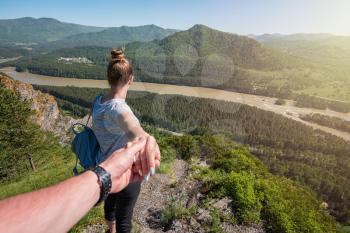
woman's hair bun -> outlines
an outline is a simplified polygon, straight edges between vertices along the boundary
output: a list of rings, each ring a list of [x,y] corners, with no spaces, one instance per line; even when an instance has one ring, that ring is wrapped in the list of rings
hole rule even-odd
[[[111,57],[114,61],[114,59],[119,61],[124,59],[124,50],[122,49],[112,49],[111,53]]]

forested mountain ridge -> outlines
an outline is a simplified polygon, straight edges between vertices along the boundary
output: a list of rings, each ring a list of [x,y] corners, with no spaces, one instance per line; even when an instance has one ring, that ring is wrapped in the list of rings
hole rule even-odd
[[[24,18],[0,20],[0,43],[7,43],[11,44],[18,43],[34,44],[57,40],[69,36],[76,34],[87,32],[96,32],[105,29],[101,27],[86,26],[75,24],[61,22],[55,19],[49,18],[41,18],[37,19],[29,17],[24,17]]]
[[[52,42],[43,44],[39,46],[38,50],[48,51],[61,48],[66,48],[80,46],[92,46],[115,47],[122,46],[128,43],[136,41],[143,42],[162,39],[178,31],[174,29],[166,29],[159,27],[155,25],[143,25],[145,26],[128,27],[130,26],[111,27],[101,31],[84,33],[79,34],[70,36],[57,41]]]
[[[195,59],[206,57],[215,54],[226,56],[231,59],[234,65],[250,69],[263,69],[272,70],[287,66],[289,64],[283,63],[279,54],[266,48],[256,41],[248,37],[216,30],[203,25],[198,24],[185,31],[178,32],[155,43],[163,50],[165,54],[169,56],[173,55],[181,57],[189,57],[190,59],[191,54],[184,50],[179,50],[180,46],[188,45],[196,50],[198,57],[192,57]],[[150,48],[146,45],[146,49],[147,49],[143,55],[148,56],[154,56],[157,54],[151,54]],[[128,47],[131,51],[128,52],[133,53],[132,46]]]

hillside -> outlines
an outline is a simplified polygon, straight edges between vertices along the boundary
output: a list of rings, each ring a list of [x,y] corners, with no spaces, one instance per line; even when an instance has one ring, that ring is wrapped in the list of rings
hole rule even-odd
[[[143,42],[151,41],[157,39],[162,39],[176,32],[178,30],[170,29],[164,29],[155,25],[146,25],[144,26],[130,27],[126,26],[118,27],[114,27],[108,28],[102,31],[96,32],[83,33],[67,37],[60,40],[48,43],[43,44],[37,49],[46,51],[51,50],[62,48],[67,48],[79,46],[92,46],[115,47],[122,46],[128,43],[136,41]]]
[[[229,33],[222,32],[208,27],[204,25],[194,25],[193,27],[185,31],[179,32],[153,44],[148,44],[142,45],[136,49],[144,51],[137,51],[144,56],[155,56],[157,55],[155,46],[168,56],[174,55],[180,57],[185,57],[195,59],[200,59],[215,54],[229,58],[235,66],[249,69],[274,70],[286,66],[281,60],[280,54],[276,53],[266,48],[254,40],[247,37]],[[133,55],[136,51],[133,50],[135,49],[132,45],[127,47],[129,53]],[[180,46],[188,46],[190,50],[194,49],[197,54],[191,54],[192,51],[189,51],[184,48],[182,50]]]
[[[328,203],[330,213],[340,221],[346,224],[350,219],[348,210],[350,206],[350,175],[349,158],[350,146],[348,142],[334,136],[312,128],[301,123],[284,117],[271,112],[240,104],[214,100],[174,95],[160,95],[142,92],[129,92],[127,101],[141,122],[172,131],[197,135],[224,135],[234,141],[248,146],[252,154],[259,158],[274,174],[287,177],[303,184],[315,192],[320,198]],[[88,112],[91,101],[100,93],[107,92],[103,89],[96,89],[69,87],[56,87],[36,86],[37,89],[55,96],[62,109],[74,115],[79,113],[84,115]]]
[[[56,136],[58,136],[59,141],[62,143],[67,143],[70,139],[67,132],[71,125],[78,122],[82,122],[86,120],[86,118],[77,120],[72,118],[68,116],[64,116],[60,113],[58,104],[53,96],[49,95],[33,89],[32,85],[27,84],[19,81],[16,81],[3,74],[0,73],[0,83],[1,87],[12,91],[13,92],[18,94],[22,100],[28,101],[30,105],[31,112],[28,117],[35,124],[40,126],[41,130],[46,131],[52,132]]]
[[[307,94],[311,94],[314,92],[321,92],[324,97],[333,98],[334,96],[343,97],[343,100],[349,99],[348,92],[350,85],[350,80],[349,76],[350,68],[350,37],[342,36],[336,36],[328,34],[294,34],[290,35],[281,35],[277,36],[269,35],[258,36],[254,37],[268,47],[284,53],[290,55],[309,60],[315,64],[315,66],[329,71],[333,79],[332,83],[327,86],[335,85],[338,86],[336,90],[329,88],[325,85],[317,88],[307,88],[304,92]],[[340,88],[345,85],[346,88]]]
[[[324,65],[336,65],[341,66],[350,61],[350,37],[340,36],[336,36],[328,34],[293,34],[286,36],[275,36],[271,35],[269,39],[265,38],[262,36],[256,36],[255,38],[267,46],[284,52],[293,55],[300,57],[306,58],[313,61],[321,63]]]
[[[143,185],[143,190],[135,211],[135,226],[142,232],[150,231],[179,232],[231,232],[235,230],[241,232],[301,233],[306,232],[336,232],[339,226],[321,205],[321,201],[301,185],[284,178],[272,175],[263,164],[250,153],[249,149],[220,134],[203,134],[176,136],[163,133],[150,126],[144,125],[146,130],[156,136],[161,148],[162,158],[162,166],[159,175],[150,182]],[[5,181],[0,180],[2,187],[0,194],[1,198],[48,185],[56,182],[69,176],[68,171],[73,164],[73,155],[58,145],[52,146],[53,139],[49,145],[44,139],[43,144],[36,143],[36,151],[32,151],[30,142],[25,149],[32,153],[33,158],[41,158],[37,164],[36,172],[32,172],[23,166],[17,166],[18,171],[26,171],[23,176]],[[23,107],[29,110],[30,102],[23,101],[17,93],[1,84],[0,91],[0,115],[0,130],[12,130],[19,125],[16,119],[28,120],[28,115],[23,114]],[[101,206],[93,209],[71,232],[81,232],[87,228],[103,222]],[[8,151],[12,147],[0,147],[1,162],[7,161],[11,164]],[[1,138],[0,143],[12,143],[13,138]],[[26,135],[16,134],[15,140],[23,140]],[[27,161],[17,159],[16,163],[24,165]],[[9,117],[9,114],[19,116],[23,118]],[[12,82],[5,77],[5,82]],[[40,135],[44,132],[36,130]],[[47,156],[42,156],[44,151]]]
[[[13,19],[0,20],[0,43],[15,44],[17,43],[34,44],[57,40],[69,36],[81,33],[90,32],[96,32],[104,29],[99,27],[86,26],[75,24],[61,22],[55,19],[49,18],[41,18],[37,19],[29,17]]]

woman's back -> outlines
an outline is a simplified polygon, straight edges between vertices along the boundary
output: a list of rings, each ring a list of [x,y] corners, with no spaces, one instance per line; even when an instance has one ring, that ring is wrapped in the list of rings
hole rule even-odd
[[[119,116],[123,113],[127,112],[132,113],[132,111],[125,101],[124,99],[112,99],[102,103],[102,95],[96,99],[93,107],[92,120],[92,128],[96,136],[101,148],[102,154],[99,162],[104,160],[113,152],[125,146],[128,141],[127,133],[120,127],[118,120]],[[132,114],[134,120],[138,121],[136,117]]]

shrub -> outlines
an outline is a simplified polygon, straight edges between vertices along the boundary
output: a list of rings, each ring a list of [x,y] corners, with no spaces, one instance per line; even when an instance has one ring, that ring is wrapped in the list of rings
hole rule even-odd
[[[285,105],[286,103],[287,102],[283,99],[278,99],[275,101],[275,105]]]
[[[198,157],[200,153],[200,152],[197,140],[192,136],[188,135],[183,135],[185,136],[177,137],[173,137],[172,145],[174,146],[180,158],[185,159],[183,160],[188,160],[192,157]]]

